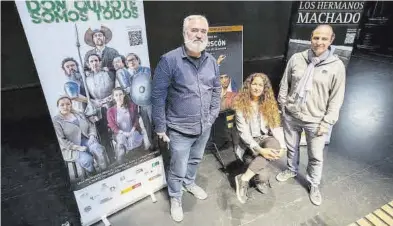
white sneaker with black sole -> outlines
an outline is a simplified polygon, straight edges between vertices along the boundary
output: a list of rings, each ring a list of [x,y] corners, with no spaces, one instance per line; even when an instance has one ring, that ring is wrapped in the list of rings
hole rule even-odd
[[[236,194],[239,201],[244,204],[246,203],[248,198],[247,195],[247,191],[249,186],[249,182],[247,181],[243,181],[241,178],[242,174],[235,176],[236,190]]]

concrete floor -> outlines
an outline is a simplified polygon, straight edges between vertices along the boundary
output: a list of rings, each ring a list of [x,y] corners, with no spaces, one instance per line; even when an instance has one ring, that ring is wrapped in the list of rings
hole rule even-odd
[[[200,167],[197,182],[210,194],[206,201],[195,200],[190,194],[184,194],[183,198],[185,217],[183,223],[174,223],[170,217],[166,189],[156,193],[158,203],[153,203],[147,198],[124,209],[108,218],[113,226],[154,225],[164,226],[169,225],[223,225],[227,226],[242,225],[272,225],[277,226],[286,225],[346,225],[353,222],[383,205],[393,200],[393,88],[393,60],[371,57],[353,57],[348,67],[346,95],[339,122],[334,127],[331,143],[325,149],[325,163],[321,189],[324,200],[322,206],[316,207],[311,204],[304,186],[304,178],[300,177],[281,184],[273,183],[272,195],[263,195],[251,190],[251,200],[245,205],[240,204],[236,198],[233,187],[233,176],[238,174],[240,169],[231,150],[223,150],[222,154],[228,167],[227,174],[220,171],[220,165],[212,154],[207,153]],[[73,195],[69,189],[69,183],[66,179],[67,175],[49,117],[34,120],[28,119],[17,122],[2,122],[2,162],[1,166],[2,186],[2,225],[60,225],[68,220],[73,225],[79,225],[79,216]],[[306,163],[306,152],[302,150],[300,175],[304,175]],[[285,167],[285,157],[276,163],[277,172]]]
[[[231,149],[222,150],[224,161],[229,165],[226,173],[219,170],[220,165],[213,155],[208,152],[200,166],[197,181],[209,193],[209,198],[203,201],[197,200],[190,194],[183,194],[184,221],[180,223],[173,222],[170,217],[168,197],[165,189],[157,193],[158,203],[153,203],[147,198],[108,218],[114,226],[149,225],[223,225],[227,226],[244,225],[252,226],[263,225],[285,226],[290,225],[347,225],[387,203],[393,200],[393,121],[391,117],[393,113],[393,64],[373,57],[373,59],[353,58],[348,68],[346,96],[339,121],[334,128],[331,142],[325,149],[325,162],[321,189],[323,197],[323,204],[319,207],[312,205],[309,200],[304,178],[307,161],[306,149],[302,147],[300,177],[280,184],[273,179],[271,195],[262,195],[252,188],[251,199],[247,204],[240,204],[235,195],[233,177],[239,173],[239,166]],[[277,173],[285,167],[286,158],[283,158],[275,164]],[[104,225],[100,223],[95,225]]]

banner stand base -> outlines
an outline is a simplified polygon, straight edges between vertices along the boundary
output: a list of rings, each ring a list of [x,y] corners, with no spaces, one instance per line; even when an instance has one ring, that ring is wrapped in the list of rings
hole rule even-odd
[[[101,218],[101,219],[105,226],[110,226],[111,225],[109,221],[110,220],[108,220],[106,215],[103,215]]]
[[[107,214],[105,217],[106,221],[109,224],[107,225],[111,225],[109,221],[108,221],[106,217],[116,213],[117,212],[147,197],[145,196],[147,195],[143,195],[141,196],[140,196],[128,203],[118,207],[107,213]],[[100,221],[101,220],[105,224],[104,220],[102,219],[104,216],[102,216],[101,219],[99,218],[98,217],[90,221],[85,222],[81,222],[82,226],[89,226],[94,224]],[[155,197],[154,193],[159,191],[166,187],[167,185],[165,184],[161,186],[160,186],[153,190],[153,196]],[[154,201],[153,198],[152,200]],[[68,226],[67,224],[66,226]]]
[[[111,224],[107,218],[107,217],[108,216],[104,215],[100,217],[102,218],[101,219],[105,226],[111,226]],[[156,197],[154,193],[150,193],[150,197],[151,197],[153,203],[156,203],[157,201]]]
[[[150,193],[150,197],[151,197],[153,203],[156,203],[157,201],[157,200],[154,193]]]

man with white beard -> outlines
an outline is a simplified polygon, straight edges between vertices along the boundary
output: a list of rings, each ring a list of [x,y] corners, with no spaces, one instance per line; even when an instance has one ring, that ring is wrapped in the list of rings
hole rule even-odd
[[[219,77],[219,69],[214,57],[205,51],[208,39],[207,34],[209,28],[207,19],[200,15],[192,15],[184,18],[183,29],[184,45],[173,50],[161,56],[153,77],[152,98],[152,116],[155,131],[160,139],[169,143],[170,155],[170,161],[167,175],[168,192],[170,197],[171,209],[171,215],[174,221],[181,222],[183,218],[182,201],[182,190],[188,191],[198,199],[207,199],[207,194],[203,189],[195,184],[196,172],[204,153],[205,147],[210,135],[211,127],[219,113],[221,87]]]

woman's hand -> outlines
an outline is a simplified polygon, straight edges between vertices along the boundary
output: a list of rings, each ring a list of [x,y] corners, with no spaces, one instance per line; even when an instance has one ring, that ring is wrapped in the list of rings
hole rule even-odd
[[[90,122],[94,124],[95,122],[99,121],[97,116],[90,116],[88,119]]]
[[[281,158],[287,150],[286,148],[283,148],[275,150],[276,155],[277,159]]]
[[[278,159],[277,155],[274,149],[268,148],[261,148],[260,147],[259,152],[262,156],[268,160],[273,160]]]
[[[132,133],[133,130],[130,131],[132,132],[125,132],[121,130],[120,129],[119,133],[127,137],[129,137]]]
[[[93,135],[92,134],[89,138],[88,143],[89,146],[97,142],[98,142],[95,136]]]

